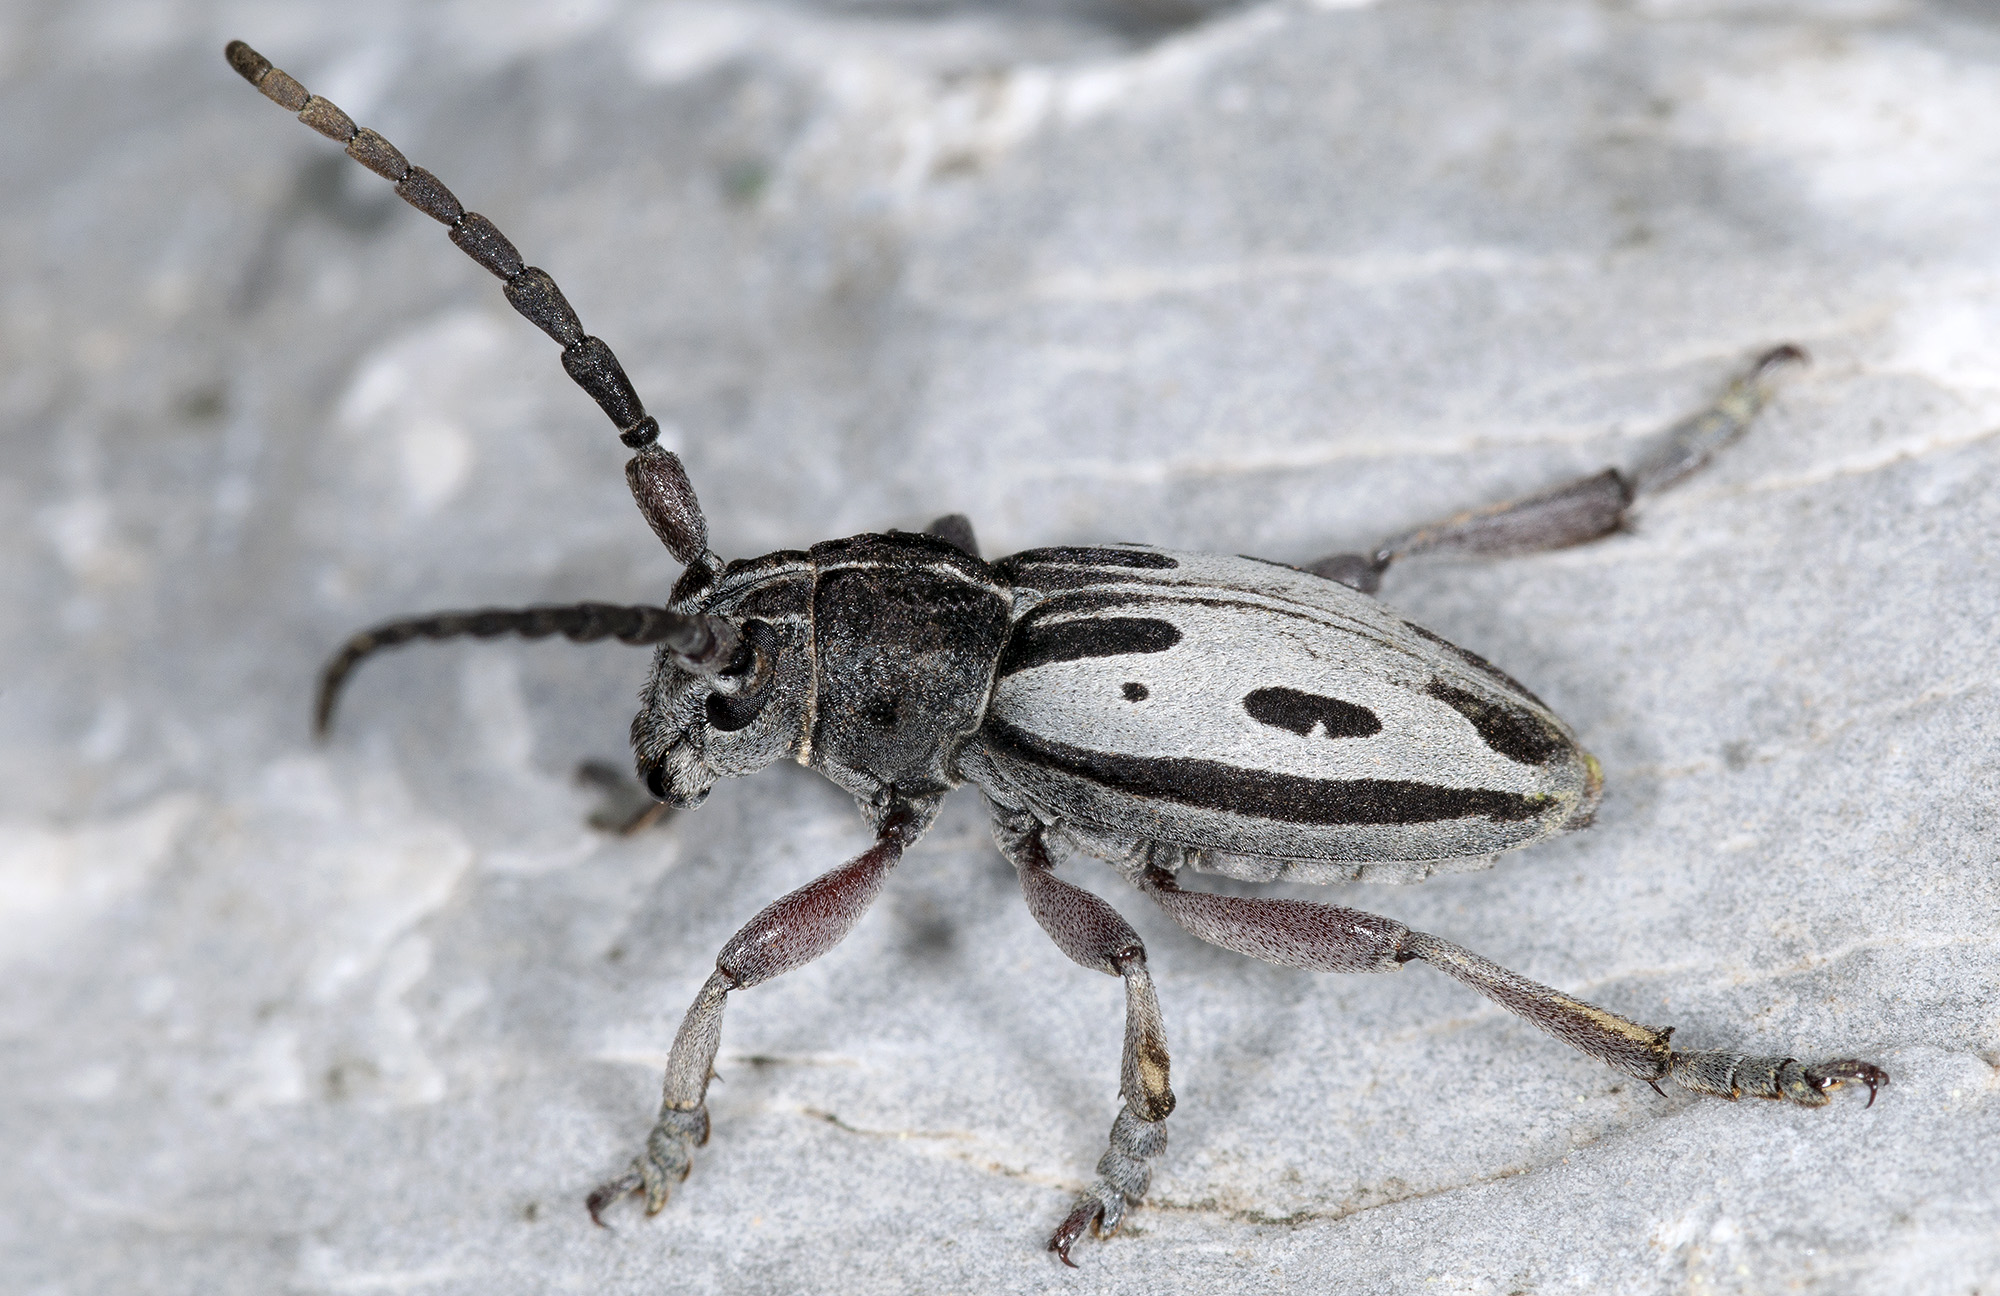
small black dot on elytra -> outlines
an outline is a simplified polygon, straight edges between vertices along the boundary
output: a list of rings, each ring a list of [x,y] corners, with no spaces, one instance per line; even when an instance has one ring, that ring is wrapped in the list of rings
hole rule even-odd
[[[1127,682],[1122,687],[1122,695],[1127,701],[1136,702],[1145,700],[1149,695],[1149,690],[1144,684],[1135,682]]]

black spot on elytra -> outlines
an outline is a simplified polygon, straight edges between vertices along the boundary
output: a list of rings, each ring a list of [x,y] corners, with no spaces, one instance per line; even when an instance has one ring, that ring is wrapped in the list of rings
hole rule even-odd
[[[1381,731],[1382,725],[1375,713],[1368,708],[1341,700],[1283,687],[1268,687],[1254,690],[1242,700],[1246,711],[1259,722],[1303,736],[1309,735],[1316,725],[1321,725],[1328,739],[1369,737]]]
[[[895,729],[899,719],[899,707],[896,699],[886,695],[880,695],[865,703],[859,710],[860,718],[869,725],[886,730]]]
[[[1137,702],[1145,700],[1149,695],[1149,689],[1143,683],[1133,682],[1128,682],[1122,685],[1121,692],[1126,701]]]
[[[1170,622],[1156,618],[1090,617],[1046,624],[1029,618],[1016,628],[1001,657],[996,673],[1003,677],[1015,672],[1071,660],[1164,652],[1180,642],[1182,632]]]
[[[1544,765],[1563,751],[1566,744],[1547,722],[1524,709],[1486,699],[1433,678],[1426,690],[1430,696],[1450,706],[1466,718],[1489,748],[1510,760],[1527,765]]]

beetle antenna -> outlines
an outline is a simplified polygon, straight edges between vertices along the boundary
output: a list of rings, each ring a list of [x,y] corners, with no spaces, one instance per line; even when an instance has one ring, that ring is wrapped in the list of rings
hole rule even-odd
[[[707,548],[706,521],[678,456],[657,446],[659,422],[647,413],[628,376],[607,343],[584,333],[579,318],[547,271],[525,264],[518,250],[487,217],[465,210],[455,196],[428,170],[411,164],[395,146],[375,131],[360,127],[332,102],[313,94],[241,40],[227,44],[224,55],[233,68],[267,97],[321,133],[344,145],[350,157],[394,184],[397,195],[447,227],[450,239],[471,258],[500,279],[510,305],[561,345],[564,370],[611,418],[624,444],[638,452],[627,466],[628,480],[643,514],[673,555],[703,583],[721,564]]]
[[[316,696],[314,726],[318,737],[327,734],[342,686],[358,665],[374,653],[419,639],[490,638],[513,635],[536,640],[558,633],[577,643],[613,638],[632,645],[664,644],[680,665],[691,673],[711,678],[723,675],[734,664],[744,641],[739,628],[727,618],[674,612],[658,607],[585,602],[566,605],[545,605],[516,609],[494,608],[443,612],[382,623],[352,636],[322,669]]]

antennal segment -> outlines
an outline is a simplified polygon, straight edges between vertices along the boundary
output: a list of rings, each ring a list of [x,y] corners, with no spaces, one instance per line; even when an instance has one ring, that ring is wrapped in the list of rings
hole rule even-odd
[[[679,562],[713,572],[721,563],[708,549],[705,519],[678,456],[657,446],[658,422],[647,413],[628,376],[606,342],[584,333],[580,320],[549,273],[526,263],[512,243],[487,217],[468,211],[433,173],[410,163],[397,148],[377,132],[359,126],[335,104],[314,94],[241,40],[228,43],[224,54],[232,67],[263,94],[324,135],[344,145],[349,157],[393,183],[399,197],[446,226],[452,242],[501,281],[509,304],[559,344],[564,369],[618,427],[621,442],[640,453],[628,464],[628,479],[644,515]]]
[[[352,636],[322,669],[316,698],[314,724],[316,735],[327,734],[342,686],[357,666],[374,653],[419,639],[523,637],[535,640],[558,634],[577,642],[592,642],[613,637],[632,645],[666,644],[683,667],[704,677],[722,677],[734,664],[744,639],[735,624],[722,617],[672,612],[661,607],[586,603],[441,612],[382,623]]]

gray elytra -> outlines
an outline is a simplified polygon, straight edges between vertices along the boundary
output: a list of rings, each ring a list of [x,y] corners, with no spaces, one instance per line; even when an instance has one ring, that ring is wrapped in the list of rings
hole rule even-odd
[[[343,681],[373,651],[423,638],[560,635],[658,646],[631,735],[639,775],[658,802],[690,808],[716,783],[791,758],[854,795],[876,836],[864,853],[764,908],[724,946],[671,1044],[659,1117],[629,1169],[588,1195],[591,1217],[635,1191],[658,1213],[710,1131],[705,1103],[728,995],[806,964],[850,932],[953,788],[970,783],[988,802],[998,847],[1016,869],[1028,909],[1061,951],[1082,966],[1124,978],[1127,1010],[1119,1107],[1096,1175],[1047,1244],[1064,1261],[1086,1230],[1109,1236],[1146,1192],[1174,1104],[1163,1022],[1140,938],[1108,903],[1056,876],[1056,862],[1079,855],[1102,859],[1196,938],[1278,965],[1328,972],[1385,972],[1422,960],[1579,1050],[1637,1078],[1729,1100],[1748,1095],[1817,1108],[1845,1082],[1877,1090],[1889,1077],[1872,1063],[1672,1048],[1670,1035],[1541,985],[1438,937],[1344,906],[1183,890],[1186,875],[1207,872],[1250,881],[1396,880],[1544,839],[1588,823],[1601,793],[1601,769],[1547,705],[1497,667],[1394,614],[1372,597],[1392,561],[1419,554],[1498,555],[1561,548],[1615,532],[1635,500],[1680,480],[1749,427],[1776,369],[1805,357],[1790,345],[1765,352],[1706,409],[1667,429],[1640,463],[1398,535],[1367,554],[1336,554],[1304,567],[1127,544],[1039,549],[984,562],[965,517],[945,516],[923,534],[867,534],[727,563],[708,549],[706,523],[679,457],[657,445],[657,430],[608,345],[587,334],[552,279],[427,171],[238,41],[225,57],[254,86],[385,178],[503,284],[508,301],[561,346],[564,369],[608,414],[633,453],[626,475],[641,512],[684,571],[663,606],[584,604],[450,612],[388,622],[350,638],[322,673],[315,723],[324,732]]]

